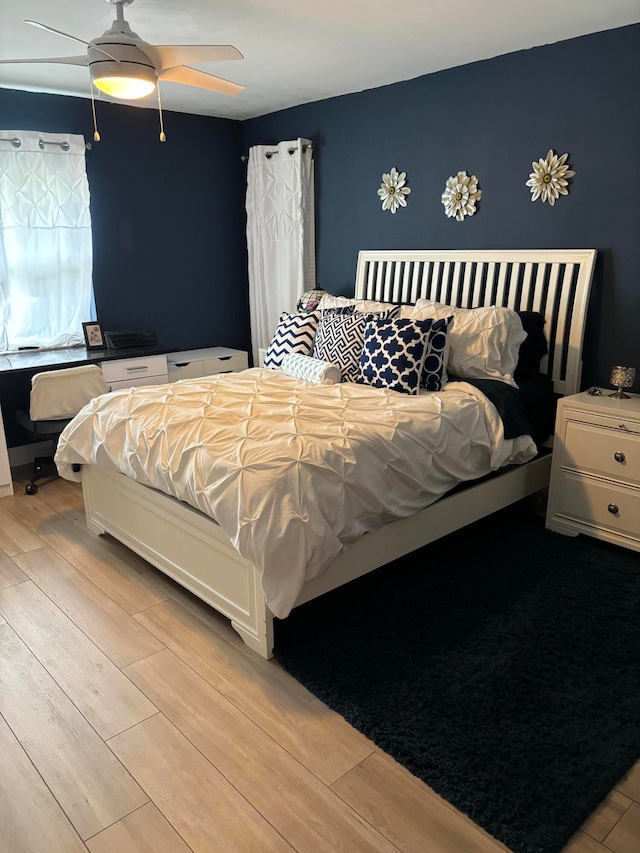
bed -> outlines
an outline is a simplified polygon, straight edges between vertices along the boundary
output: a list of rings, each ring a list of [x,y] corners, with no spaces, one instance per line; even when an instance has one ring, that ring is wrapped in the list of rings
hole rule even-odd
[[[212,516],[206,513],[196,497],[180,493],[182,500],[164,492],[161,480],[146,479],[131,460],[121,465],[122,472],[101,462],[100,453],[84,458],[70,454],[64,441],[59,462],[64,477],[73,464],[82,463],[82,480],[88,526],[96,533],[109,533],[227,617],[248,646],[265,658],[272,656],[274,612],[285,615],[291,609],[503,507],[545,488],[550,476],[550,454],[525,452],[515,451],[491,462],[500,471],[460,490],[451,491],[446,480],[448,493],[418,511],[406,497],[397,520],[381,519],[332,544],[332,549],[315,561],[317,542],[308,547],[313,570],[297,579],[295,591],[282,606],[265,582],[267,565],[297,551],[298,543],[282,552],[279,540],[263,561],[260,527],[268,516],[265,502],[250,507],[244,523],[231,537],[224,517],[230,501],[214,503]],[[361,252],[358,259],[355,298],[409,305],[424,298],[465,308],[496,305],[542,313],[550,352],[541,365],[558,395],[574,393],[580,388],[582,341],[596,250],[533,250],[529,251]],[[257,368],[233,377],[212,378],[213,403],[218,397],[228,406],[229,395],[237,395],[252,411],[266,400],[272,409],[283,392],[270,371]],[[432,400],[394,402],[392,433],[410,441],[413,422],[408,417],[431,415]],[[333,391],[325,389],[317,411],[326,411],[329,424],[333,406],[349,404],[354,412],[370,405],[371,397],[357,386]],[[154,394],[189,395],[197,390],[191,379],[174,388],[146,389],[147,397],[130,395],[140,412]],[[451,386],[437,403],[445,407],[457,393],[469,409],[469,389]],[[323,525],[330,501],[313,515],[310,509],[302,520],[314,529]],[[157,430],[160,455],[172,455],[172,445],[165,440],[170,423]],[[308,408],[312,403],[296,382],[283,388]],[[357,465],[375,467],[375,452],[355,458]],[[402,488],[408,466],[399,464],[396,479]],[[234,477],[245,475],[244,459],[234,469]],[[108,418],[97,430],[118,429]],[[478,399],[492,422],[491,406]],[[257,543],[245,547],[247,535],[255,535]],[[253,561],[242,557],[240,552],[257,555]],[[411,424],[402,432],[396,422]],[[502,466],[513,459],[524,464]],[[301,530],[300,517],[291,528]],[[274,574],[282,574],[281,567],[273,565]],[[427,429],[424,448],[430,447]]]

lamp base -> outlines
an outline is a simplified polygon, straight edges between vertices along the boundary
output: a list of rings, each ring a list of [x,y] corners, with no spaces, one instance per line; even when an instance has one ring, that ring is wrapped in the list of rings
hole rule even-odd
[[[625,394],[621,387],[618,387],[617,391],[608,395],[610,397],[616,398],[619,399],[630,399],[630,395]]]

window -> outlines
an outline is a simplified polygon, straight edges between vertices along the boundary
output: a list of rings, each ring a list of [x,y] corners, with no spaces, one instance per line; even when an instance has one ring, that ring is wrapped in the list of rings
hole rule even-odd
[[[84,342],[82,322],[95,318],[92,282],[92,239],[84,140],[82,136],[21,131],[0,131],[0,351],[13,351],[23,347],[56,347],[77,345]]]

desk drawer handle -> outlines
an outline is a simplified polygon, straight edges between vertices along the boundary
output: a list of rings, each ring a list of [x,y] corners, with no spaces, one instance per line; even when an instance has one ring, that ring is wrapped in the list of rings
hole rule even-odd
[[[624,463],[626,459],[625,453],[620,451],[618,451],[614,453],[614,460],[620,463]]]
[[[628,427],[623,423],[619,423],[618,428],[621,430],[628,431]]]
[[[613,503],[608,504],[608,511],[613,514],[615,515],[619,513],[619,506]]]
[[[132,367],[128,367],[124,370],[128,373],[143,371],[147,371],[149,369],[148,365],[144,365],[146,366]]]

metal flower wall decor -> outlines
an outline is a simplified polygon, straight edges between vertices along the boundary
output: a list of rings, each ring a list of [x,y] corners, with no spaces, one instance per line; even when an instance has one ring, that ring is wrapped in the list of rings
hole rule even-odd
[[[406,207],[407,203],[406,196],[412,191],[406,184],[406,172],[400,172],[400,174],[394,166],[389,173],[382,174],[382,183],[377,193],[382,201],[382,210],[389,210],[394,214],[399,206]]]
[[[574,176],[575,172],[569,169],[566,163],[568,152],[560,157],[554,153],[553,149],[549,149],[546,158],[531,162],[534,171],[530,174],[530,178],[526,183],[531,193],[531,202],[539,198],[544,202],[549,202],[550,206],[554,206],[559,196],[568,194],[568,179]]]
[[[441,197],[447,217],[455,217],[457,221],[462,222],[466,216],[473,216],[476,211],[476,203],[482,198],[482,192],[478,187],[478,180],[475,175],[468,176],[466,171],[459,171],[456,176],[450,176],[446,183],[445,190]]]

